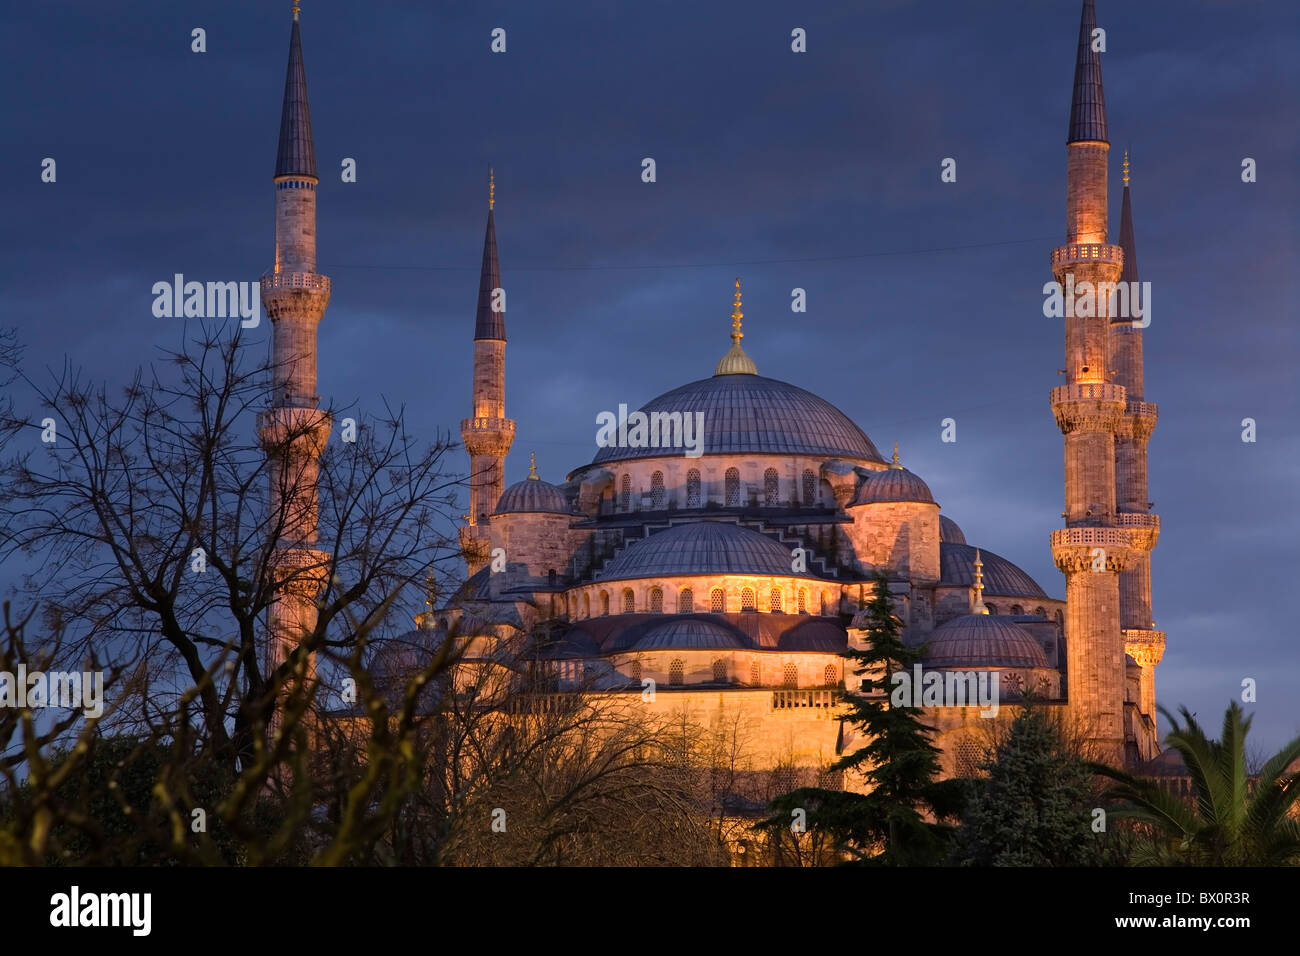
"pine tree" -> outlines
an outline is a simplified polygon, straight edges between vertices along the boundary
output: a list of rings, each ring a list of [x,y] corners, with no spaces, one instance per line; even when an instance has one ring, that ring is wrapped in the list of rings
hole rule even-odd
[[[924,722],[918,708],[890,706],[890,674],[909,670],[922,659],[920,649],[908,647],[902,640],[902,624],[894,614],[886,575],[875,575],[875,592],[863,618],[867,634],[864,648],[850,648],[844,654],[857,675],[864,678],[860,691],[845,694],[850,711],[844,719],[859,729],[868,741],[864,746],[842,757],[830,769],[862,775],[869,790],[867,794],[811,788],[799,789],[772,802],[773,815],[763,822],[766,828],[789,827],[793,810],[806,810],[808,826],[831,832],[840,850],[859,861],[885,865],[921,865],[941,862],[953,830],[939,822],[958,813],[966,786],[958,781],[937,781],[940,750],[930,742],[934,729]]]
[[[1058,723],[1031,699],[1013,721],[982,767],[989,774],[963,823],[958,858],[963,865],[992,866],[1043,866],[1098,865],[1101,861],[1099,848],[1092,830],[1091,774],[1081,757],[1071,749]]]

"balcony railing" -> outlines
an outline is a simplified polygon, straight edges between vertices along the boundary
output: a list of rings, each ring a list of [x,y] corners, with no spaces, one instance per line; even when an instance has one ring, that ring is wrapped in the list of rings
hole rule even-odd
[[[304,289],[326,293],[330,293],[330,280],[328,276],[312,273],[290,272],[264,274],[260,279],[262,292],[280,289]]]
[[[1123,386],[1106,383],[1075,383],[1053,387],[1050,394],[1051,403],[1075,401],[1125,402],[1125,390]]]
[[[1074,243],[1053,249],[1051,259],[1053,267],[1067,262],[1103,262],[1123,265],[1123,252],[1120,246],[1106,243],[1094,244]]]

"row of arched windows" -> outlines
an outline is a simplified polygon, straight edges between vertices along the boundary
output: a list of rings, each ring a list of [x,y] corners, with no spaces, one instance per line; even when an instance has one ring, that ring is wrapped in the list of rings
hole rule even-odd
[[[1013,616],[1022,616],[1026,613],[1024,607],[1019,604],[1014,604],[1010,606],[1008,613]],[[985,606],[988,610],[989,614],[995,615],[1000,613],[996,604],[985,602]],[[1043,606],[1039,606],[1034,609],[1034,614],[1039,617],[1044,618],[1048,617],[1046,610]],[[1060,612],[1058,612],[1058,619],[1060,616]]]
[[[743,503],[739,469],[733,467],[727,469],[724,475],[724,504],[728,507],[741,507]],[[688,471],[686,478],[686,507],[692,509],[700,508],[703,503],[701,474],[699,470],[693,468]],[[763,476],[763,501],[765,506],[777,506],[780,502],[780,477],[776,468],[767,468]],[[664,473],[656,469],[651,475],[650,496],[652,510],[664,510],[667,506],[668,499]],[[810,505],[815,502],[818,484],[817,475],[810,468],[802,472],[803,504]],[[632,480],[630,475],[625,473],[620,477],[619,492],[619,511],[630,511],[632,506]]]
[[[694,593],[692,587],[682,588],[678,595],[676,614],[695,613]],[[651,587],[647,593],[648,613],[664,613],[664,593],[661,587]],[[726,612],[726,597],[724,588],[712,588],[709,595],[709,613],[722,613]],[[636,598],[633,588],[623,588],[621,595],[621,614],[636,614]],[[741,592],[741,610],[745,612],[757,612],[757,599],[755,589],[746,586]],[[784,613],[784,594],[780,588],[771,588],[768,597],[768,608],[771,613]],[[807,614],[808,594],[806,588],[799,588],[796,593],[797,613]],[[601,616],[610,614],[610,594],[601,590],[598,598]],[[584,617],[590,617],[590,596],[584,593],[582,601],[582,613]],[[990,604],[990,613],[996,613]]]
[[[669,686],[681,686],[684,682],[684,660],[674,658],[669,665]],[[790,689],[797,689],[799,685],[797,664],[787,662],[782,669],[783,687]],[[725,682],[728,678],[728,669],[726,660],[718,659],[712,663],[712,677],[715,682]],[[823,672],[823,682],[825,686],[833,686],[839,683],[839,670],[835,664],[827,664]],[[750,681],[753,686],[761,686],[761,668],[759,662],[753,662],[751,666]],[[640,681],[642,673],[642,661],[636,660],[630,663],[629,669],[633,680]]]

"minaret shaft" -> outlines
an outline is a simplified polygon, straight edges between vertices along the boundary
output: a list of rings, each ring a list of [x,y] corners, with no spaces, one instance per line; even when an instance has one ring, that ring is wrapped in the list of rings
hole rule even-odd
[[[298,20],[296,14],[291,31],[289,59],[275,174],[275,266],[261,281],[262,304],[272,325],[272,358],[275,380],[272,407],[259,415],[258,431],[269,458],[271,519],[276,523],[279,541],[272,557],[276,575],[281,582],[269,613],[270,638],[266,656],[267,673],[272,672],[317,625],[317,599],[324,586],[330,554],[315,547],[319,533],[318,479],[320,458],[331,431],[330,416],[318,409],[317,378],[317,330],[330,298],[330,279],[316,273],[316,170]],[[314,660],[309,661],[309,679],[314,677]]]

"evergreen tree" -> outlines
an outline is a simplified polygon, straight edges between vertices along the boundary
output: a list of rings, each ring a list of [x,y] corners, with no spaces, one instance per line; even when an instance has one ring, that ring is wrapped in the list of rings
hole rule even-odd
[[[957,858],[965,865],[992,866],[1044,866],[1095,865],[1101,862],[1098,846],[1091,827],[1091,774],[1081,757],[1071,749],[1060,727],[1047,711],[1029,699],[982,766],[988,776],[965,818]]]
[[[860,691],[845,693],[849,711],[845,719],[859,729],[867,740],[864,746],[842,757],[830,769],[861,775],[869,791],[865,794],[805,787],[772,801],[772,815],[762,825],[771,831],[789,829],[793,811],[805,810],[808,827],[830,832],[840,850],[859,861],[883,865],[921,865],[941,862],[953,829],[938,822],[958,814],[966,786],[960,781],[937,781],[940,750],[930,742],[934,729],[923,722],[919,709],[890,705],[891,673],[910,670],[921,658],[921,649],[909,647],[902,641],[902,624],[894,614],[886,575],[875,575],[875,593],[862,618],[867,634],[864,648],[849,648],[844,655],[863,682]]]

